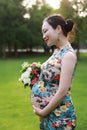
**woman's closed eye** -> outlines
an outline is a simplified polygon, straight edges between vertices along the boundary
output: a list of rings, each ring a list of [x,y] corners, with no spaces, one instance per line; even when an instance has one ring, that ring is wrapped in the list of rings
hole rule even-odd
[[[43,33],[43,34],[47,32],[49,30],[46,29],[42,31]]]

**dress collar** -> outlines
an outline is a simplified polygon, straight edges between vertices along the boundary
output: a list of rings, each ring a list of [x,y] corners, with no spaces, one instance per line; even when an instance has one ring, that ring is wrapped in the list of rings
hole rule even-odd
[[[71,47],[71,44],[69,42],[63,46],[59,47],[58,47],[54,50],[60,51],[64,49],[64,48]]]

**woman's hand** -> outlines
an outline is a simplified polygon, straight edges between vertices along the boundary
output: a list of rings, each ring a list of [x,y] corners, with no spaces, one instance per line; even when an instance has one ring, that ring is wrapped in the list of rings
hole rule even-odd
[[[33,109],[35,110],[33,110],[35,114],[42,117],[46,116],[43,110],[38,107],[37,107],[33,105]]]

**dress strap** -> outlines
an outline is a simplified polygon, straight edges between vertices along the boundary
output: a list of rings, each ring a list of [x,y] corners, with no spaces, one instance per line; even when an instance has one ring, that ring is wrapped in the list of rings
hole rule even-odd
[[[66,53],[72,51],[70,52],[74,53],[74,51],[72,47],[70,46],[63,48],[60,52],[59,57],[62,61],[63,57],[65,54]]]

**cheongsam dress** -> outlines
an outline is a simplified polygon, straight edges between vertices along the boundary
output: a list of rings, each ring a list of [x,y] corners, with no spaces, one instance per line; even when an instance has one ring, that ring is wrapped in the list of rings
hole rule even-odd
[[[32,94],[31,98],[32,104],[36,105],[37,106],[42,109],[47,106],[47,105],[53,97],[57,91],[58,89],[60,79],[61,69],[61,65],[62,59],[65,54],[70,51],[73,53],[75,53],[73,49],[70,44],[67,44],[66,46],[60,49],[61,50],[55,49],[55,50],[51,57],[45,62],[42,65],[41,72],[39,80],[35,83],[32,89]],[[66,96],[63,99],[59,105],[49,114],[45,117],[43,117],[40,123],[40,130],[74,130],[74,129],[76,125],[76,116],[72,100],[70,94],[70,89],[69,89]],[[75,69],[73,71],[72,78],[73,80],[73,77]]]

